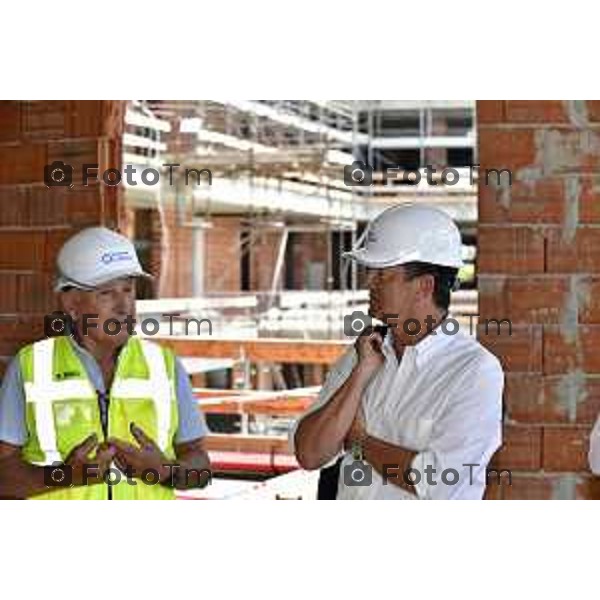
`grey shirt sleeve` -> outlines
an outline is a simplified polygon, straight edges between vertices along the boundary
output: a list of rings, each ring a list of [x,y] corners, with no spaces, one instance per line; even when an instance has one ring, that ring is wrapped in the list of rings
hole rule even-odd
[[[209,432],[204,416],[200,409],[197,401],[193,394],[190,378],[181,361],[177,357],[176,362],[177,394],[179,414],[179,426],[175,438],[175,443],[186,443],[206,436]]]
[[[25,419],[25,398],[18,360],[15,358],[10,364],[4,376],[0,390],[0,442],[6,443],[18,446],[22,446],[26,443],[27,437],[27,431]]]

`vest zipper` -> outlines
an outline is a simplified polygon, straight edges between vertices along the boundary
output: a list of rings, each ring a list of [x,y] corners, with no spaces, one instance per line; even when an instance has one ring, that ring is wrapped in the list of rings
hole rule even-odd
[[[108,426],[109,396],[108,394],[98,391],[97,392],[99,409],[102,429],[103,430],[104,440],[107,441],[108,437]],[[107,499],[112,501],[113,497],[112,490],[112,486],[106,483],[107,489]]]

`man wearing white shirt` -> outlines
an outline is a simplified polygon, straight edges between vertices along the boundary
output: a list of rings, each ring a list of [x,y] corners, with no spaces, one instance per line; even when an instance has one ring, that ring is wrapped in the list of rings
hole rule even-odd
[[[298,422],[291,435],[298,461],[305,469],[318,469],[342,456],[337,487],[337,499],[481,499],[485,493],[487,465],[501,443],[502,397],[504,378],[499,361],[472,337],[458,330],[458,323],[448,315],[450,292],[455,289],[458,269],[462,264],[460,231],[443,211],[428,206],[412,204],[394,207],[383,212],[368,226],[365,245],[350,252],[347,256],[367,268],[370,293],[370,315],[388,325],[385,335],[376,330],[361,334],[352,348],[334,365],[325,382],[318,401]]]
[[[588,458],[590,469],[594,475],[600,475],[600,415],[596,421],[590,435]]]

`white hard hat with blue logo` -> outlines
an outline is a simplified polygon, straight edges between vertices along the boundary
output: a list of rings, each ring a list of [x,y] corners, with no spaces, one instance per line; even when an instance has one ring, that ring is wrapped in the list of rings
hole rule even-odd
[[[93,227],[82,230],[67,240],[59,252],[57,259],[57,279],[54,291],[61,291],[69,287],[73,287],[85,290],[92,290],[112,280],[129,277],[152,277],[147,273],[143,271],[133,244],[128,238],[112,230],[102,227]]]

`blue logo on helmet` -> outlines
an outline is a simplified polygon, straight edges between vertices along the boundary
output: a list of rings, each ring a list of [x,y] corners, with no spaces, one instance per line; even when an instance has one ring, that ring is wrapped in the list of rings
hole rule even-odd
[[[101,262],[105,264],[110,264],[114,262],[131,261],[132,257],[128,251],[121,251],[117,252],[107,252],[101,256]]]

